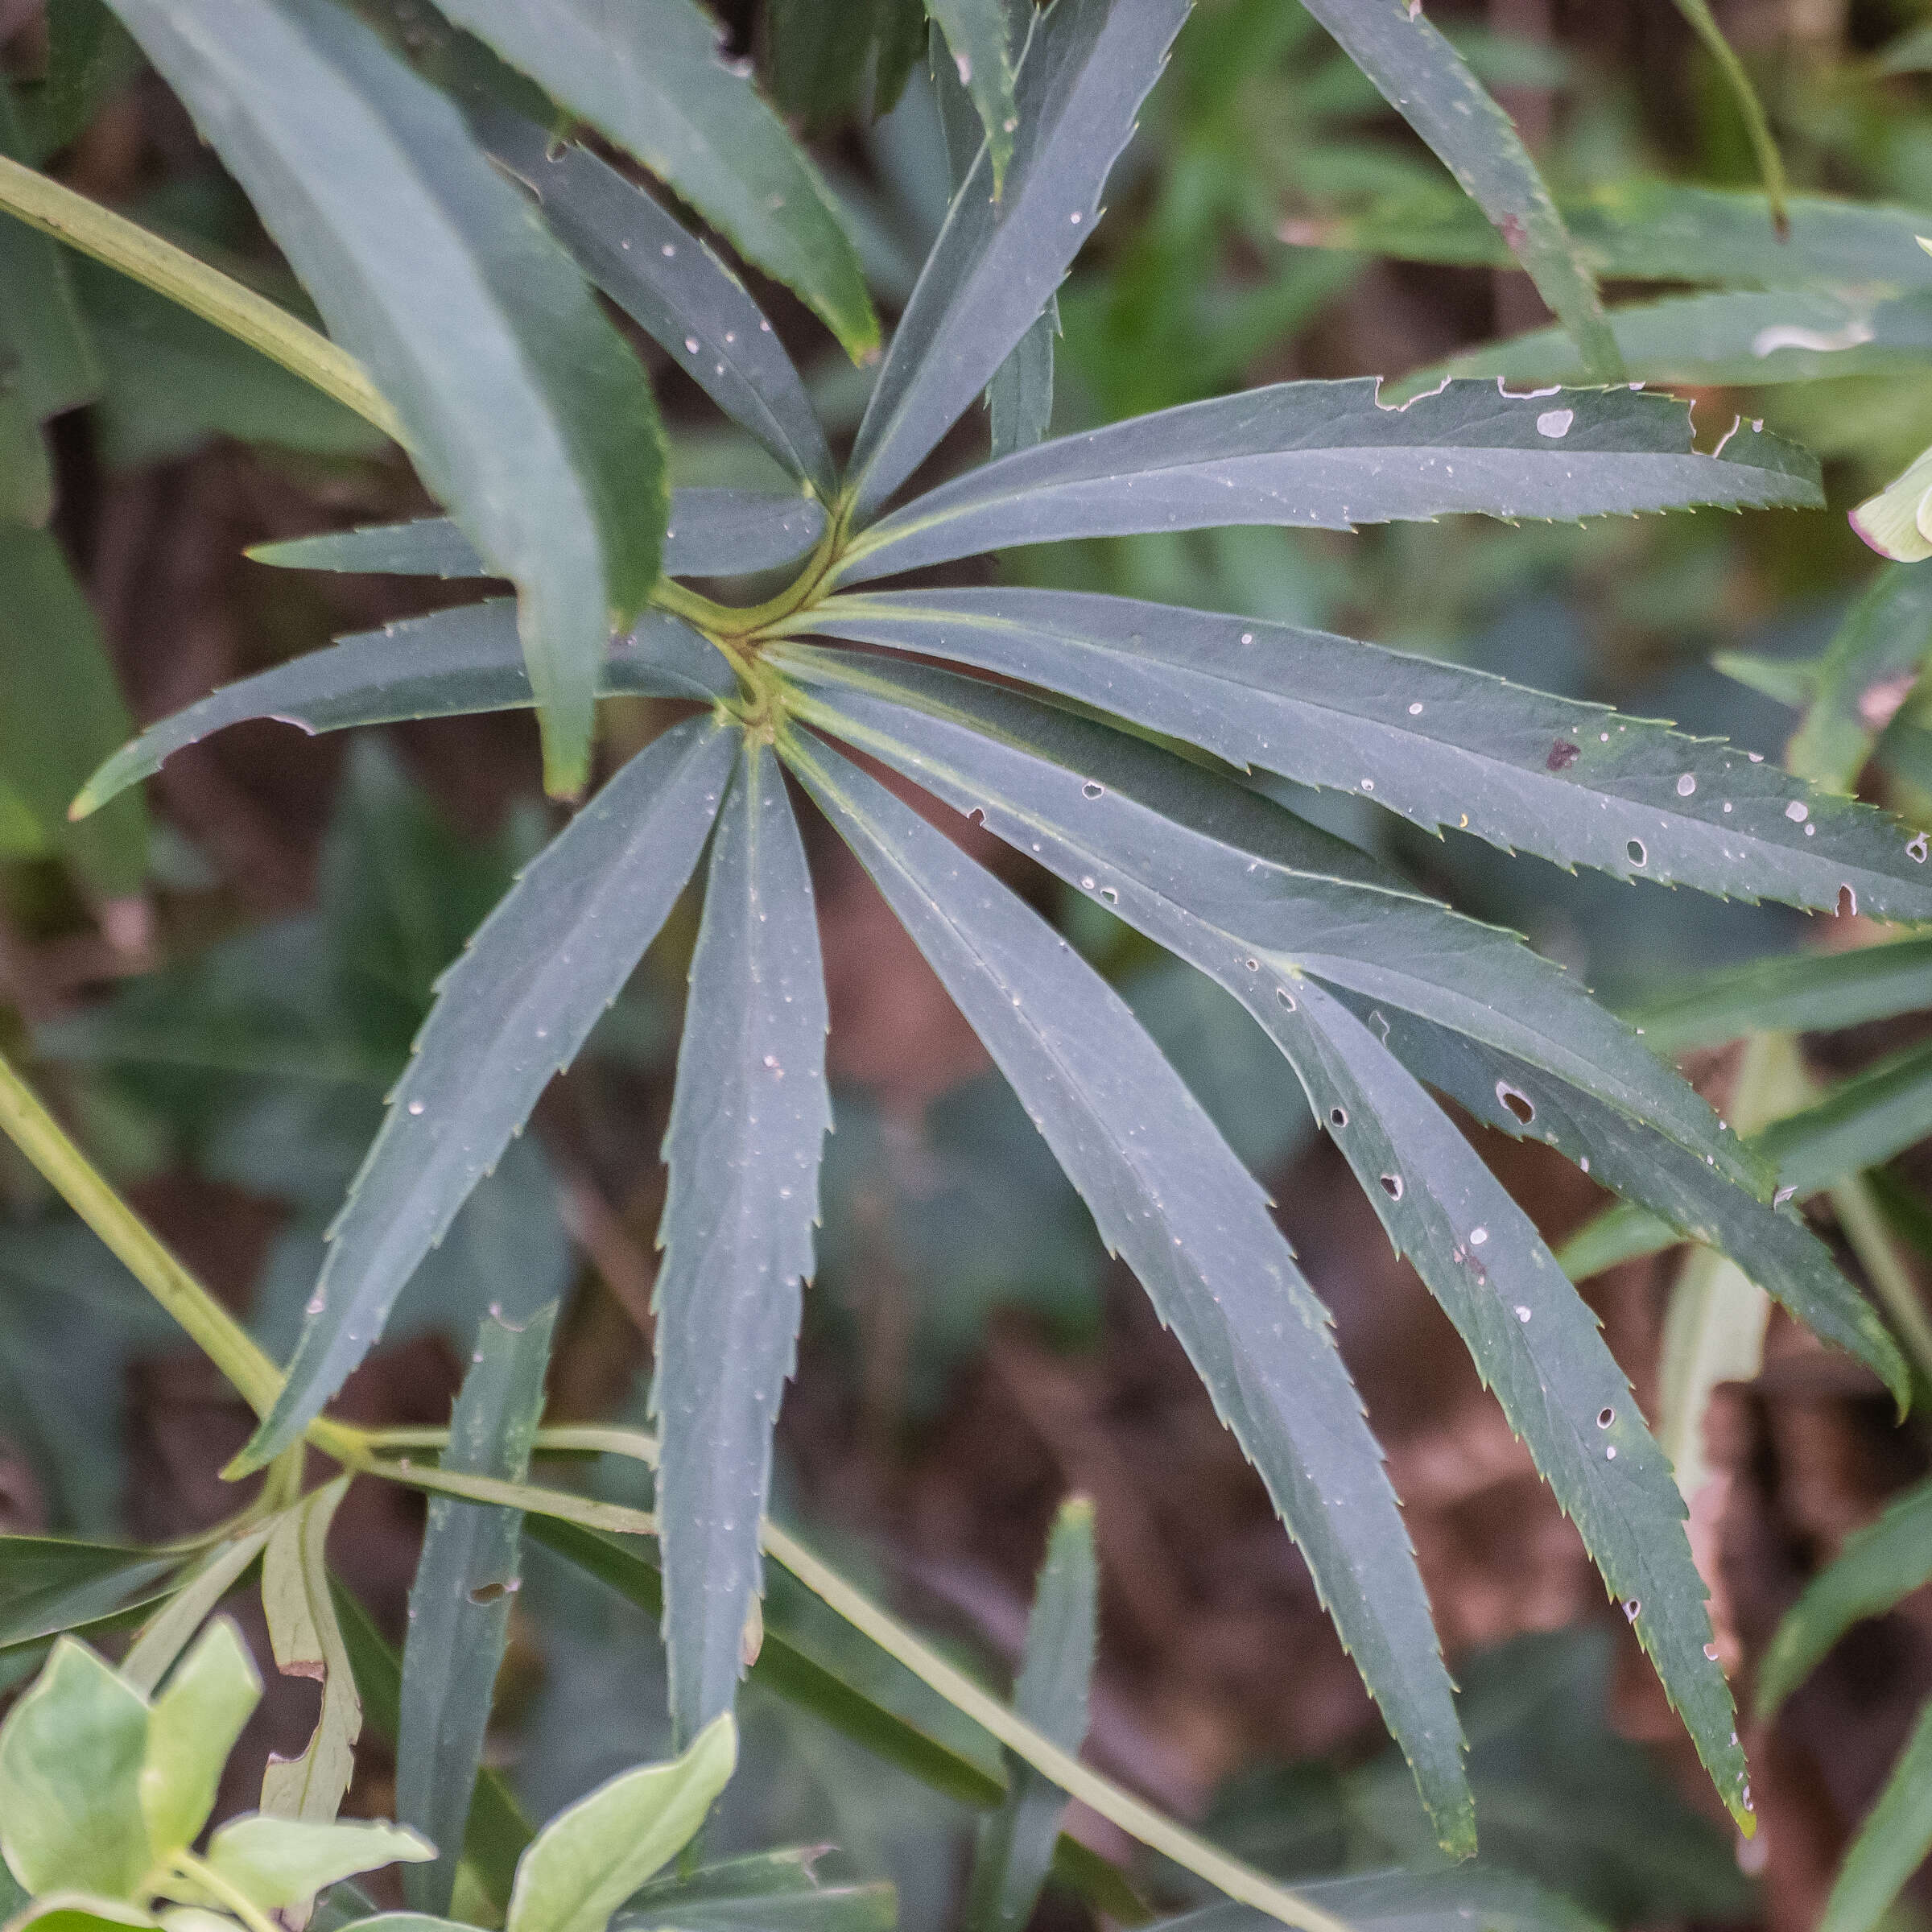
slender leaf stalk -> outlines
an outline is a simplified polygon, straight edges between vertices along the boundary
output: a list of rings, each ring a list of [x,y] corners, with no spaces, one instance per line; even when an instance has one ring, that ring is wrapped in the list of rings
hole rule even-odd
[[[1827,1191],[1841,1229],[1865,1271],[1879,1301],[1923,1381],[1932,1381],[1932,1324],[1918,1286],[1898,1253],[1865,1174],[1849,1175]]]
[[[0,210],[129,275],[245,343],[359,415],[400,444],[407,444],[400,419],[354,357],[275,303],[142,227],[33,169],[0,155]]]
[[[1718,67],[1739,108],[1759,168],[1777,233],[1781,240],[1788,236],[1787,185],[1782,159],[1762,103],[1740,58],[1714,16],[1707,0],[1675,0],[1678,10]]]

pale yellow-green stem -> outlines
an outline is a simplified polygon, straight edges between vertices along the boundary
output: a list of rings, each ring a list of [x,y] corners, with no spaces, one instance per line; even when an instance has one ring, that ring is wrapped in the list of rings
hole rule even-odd
[[[190,1852],[178,1853],[172,1862],[174,1871],[220,1901],[221,1905],[252,1932],[282,1932],[276,1919],[254,1904],[248,1896],[213,1865]]]
[[[18,162],[0,156],[0,210],[109,265],[196,313],[345,405],[400,444],[407,442],[400,419],[354,357],[281,307],[138,225]]]

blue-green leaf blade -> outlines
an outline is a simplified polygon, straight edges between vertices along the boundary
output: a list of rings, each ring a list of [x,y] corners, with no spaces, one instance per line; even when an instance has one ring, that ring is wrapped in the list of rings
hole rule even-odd
[[[1323,1598],[1410,1761],[1444,1843],[1467,1848],[1474,1839],[1457,1721],[1414,1561],[1377,1451],[1330,1334],[1327,1315],[1301,1278],[1258,1190],[1113,990],[1027,907],[891,794],[821,744],[798,733],[785,746],[787,761],[855,850],[1005,1073],[1094,1214],[1104,1239],[1135,1268],[1164,1321],[1174,1327],[1310,1562]]]
[[[836,472],[803,382],[766,317],[735,275],[641,188],[580,146],[556,150],[543,131],[505,114],[485,116],[481,132],[491,153],[535,195],[551,226],[592,280],[679,363],[730,418],[750,431],[781,464],[830,502],[836,493]]]
[[[324,0],[238,0],[216,20],[184,0],[118,0],[116,9],[248,193],[340,342],[361,361],[402,419],[423,478],[493,566],[519,587],[526,655],[544,717],[547,782],[564,792],[580,787],[587,769],[597,671],[611,626],[636,614],[655,579],[667,502],[662,434],[643,371],[604,317],[565,253],[475,145],[454,105],[390,53],[369,29]]]
[[[592,0],[439,0],[439,10],[539,83],[547,93],[645,163],[716,227],[745,258],[797,290],[857,359],[877,345],[879,334],[857,258],[817,172],[745,77],[724,64],[715,25],[691,0],[639,0],[616,10]]]
[[[62,1537],[0,1536],[0,1648],[39,1640],[112,1613],[130,1601],[155,1594],[155,1587],[184,1566],[184,1555],[126,1546],[80,1542]]]
[[[770,1493],[772,1435],[803,1314],[803,1283],[812,1273],[820,1155],[831,1117],[824,1064],[828,1013],[810,874],[779,766],[769,745],[748,741],[715,831],[665,1152],[670,1181],[658,1239],[666,1253],[656,1286],[654,1410],[661,1423],[658,1492],[672,1715],[680,1737],[693,1737],[734,1702],[747,1617],[761,1589],[759,1525]]]
[[[961,663],[1049,689],[1199,746],[1234,764],[1368,797],[1428,828],[1455,826],[1506,848],[1731,896],[1836,909],[1847,886],[1859,909],[1881,919],[1932,918],[1925,840],[1873,809],[1806,786],[1769,762],[1590,704],[1536,692],[1482,672],[1302,629],[1086,593],[1001,589],[879,592],[829,600],[794,628]]]
[[[413,1910],[443,1915],[449,1911],[516,1591],[520,1585],[521,1511],[434,1496],[414,1583],[402,1660],[396,1751],[397,1817],[438,1848],[436,1857],[403,1873],[404,1897]],[[479,1327],[477,1348],[451,1418],[449,1444],[440,1459],[441,1469],[523,1482],[545,1401],[544,1381],[557,1308],[552,1302],[518,1329],[490,1315]]]
[[[613,1924],[619,1932],[892,1932],[898,1918],[894,1887],[883,1881],[828,1885],[819,1882],[813,1869],[820,1851],[801,1848],[748,1855],[704,1867],[689,1875],[654,1880],[631,1899]]]
[[[1819,1921],[1819,1932],[1873,1932],[1932,1847],[1932,1703],[1924,1707],[1879,1798],[1848,1850]]]
[[[1893,1500],[1876,1521],[1848,1537],[1838,1558],[1813,1578],[1779,1626],[1760,1669],[1756,1707],[1761,1717],[1769,1718],[1855,1623],[1888,1612],[1913,1591],[1932,1580],[1932,1482],[1922,1482]]]
[[[270,717],[315,733],[406,720],[530,707],[535,700],[523,662],[515,607],[509,600],[493,600],[362,633],[228,686],[150,727],[100,766],[69,810],[89,813],[127,787],[154,774],[172,753],[235,723]],[[628,693],[708,701],[733,694],[737,683],[724,658],[693,630],[664,611],[646,610],[632,633],[613,643],[600,672],[600,695]]]
[[[996,200],[1001,196],[1006,169],[1013,151],[1021,111],[1015,97],[1015,59],[1009,42],[1009,18],[1005,0],[927,0],[927,10],[943,35],[947,52],[984,128],[984,138],[989,152],[992,194]]]
[[[716,811],[737,746],[732,729],[707,717],[675,727],[632,759],[521,877],[438,985],[438,997],[381,1129],[330,1232],[330,1247],[282,1395],[244,1455],[258,1467],[294,1440],[375,1341],[396,1295],[524,1121],[552,1075],[568,1066],[657,932],[694,868]]]
[[[1098,217],[1104,182],[1187,13],[1186,0],[1063,0],[1036,27],[1020,67],[1016,104],[1020,124],[998,200],[993,199],[991,153],[982,151],[960,189],[890,345],[858,434],[851,464],[855,518],[868,521],[910,477],[1035,322]]]
[[[1423,11],[1379,0],[1307,0],[1311,11],[1455,175],[1459,184],[1480,207],[1577,345],[1590,378],[1606,382],[1620,381],[1624,371],[1594,279],[1512,120]]]
[[[835,575],[845,585],[998,547],[1077,538],[1242,525],[1340,529],[1460,512],[1558,520],[1693,506],[1822,506],[1817,464],[1805,451],[1741,423],[1713,455],[1694,449],[1687,406],[1671,398],[1621,388],[1511,397],[1491,382],[1455,382],[1399,409],[1381,402],[1375,378],[1281,384],[1153,413],[1080,436],[1059,438],[983,466],[911,501],[855,539]]]

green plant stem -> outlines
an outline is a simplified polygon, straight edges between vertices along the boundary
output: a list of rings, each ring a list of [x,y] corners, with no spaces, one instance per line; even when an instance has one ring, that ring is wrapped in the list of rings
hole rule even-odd
[[[283,1932],[275,1919],[259,1907],[213,1866],[190,1852],[179,1853],[173,1862],[174,1872],[215,1897],[252,1932]]]
[[[1717,65],[1742,115],[1769,204],[1774,227],[1781,241],[1788,234],[1787,187],[1783,162],[1764,107],[1748,72],[1715,19],[1707,0],[1675,0],[1676,6]]]
[[[283,1379],[275,1364],[235,1319],[175,1257],[85,1156],[7,1061],[0,1057],[0,1125],[39,1172],[220,1369],[258,1415],[266,1416],[278,1396]]]
[[[348,407],[407,448],[407,441],[400,419],[353,357],[275,303],[142,227],[33,169],[0,156],[0,209],[143,283],[251,347]]]
[[[1228,1896],[1302,1932],[1348,1932],[1344,1922],[1269,1880],[1265,1875],[1214,1847],[1064,1752],[890,1617],[787,1532],[767,1519],[762,1532],[766,1551],[825,1603],[1055,1785],[1133,1837],[1216,1886]]]

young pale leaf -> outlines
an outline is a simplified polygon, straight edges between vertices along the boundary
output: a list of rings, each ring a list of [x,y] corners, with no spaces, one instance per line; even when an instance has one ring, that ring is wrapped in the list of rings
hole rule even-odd
[[[1856,1622],[1883,1614],[1932,1579],[1932,1482],[1920,1484],[1893,1500],[1878,1519],[1848,1538],[1839,1558],[1814,1577],[1781,1624],[1761,1666],[1757,1691],[1757,1714],[1768,1719]]]
[[[779,462],[829,504],[837,493],[836,471],[802,380],[765,315],[733,274],[642,188],[580,147],[556,147],[546,132],[507,114],[485,116],[481,133],[490,152],[536,196],[551,225],[588,275],[679,363],[728,415],[749,431]]]
[[[1655,1052],[1673,1055],[1698,1046],[1715,1046],[1751,1030],[1831,1030],[1932,1005],[1932,937],[1909,937],[1842,952],[1783,952],[1700,979],[1641,1008],[1633,1015]]]
[[[508,1640],[511,1608],[520,1581],[521,1513],[437,1495],[430,1501],[427,1531],[411,1591],[402,1666],[396,1754],[396,1808],[401,1823],[419,1829],[436,1854],[404,1876],[405,1899],[414,1909],[435,1913],[450,1910],[497,1677]],[[556,1304],[551,1302],[518,1329],[489,1316],[479,1327],[476,1352],[451,1418],[450,1440],[440,1469],[520,1483],[526,1476],[532,1440],[541,1419]]]
[[[0,1648],[35,1641],[113,1612],[132,1600],[164,1593],[156,1588],[183,1566],[180,1554],[43,1537],[0,1537]]]
[[[1558,521],[1688,506],[1820,506],[1817,463],[1798,447],[1740,423],[1711,456],[1695,450],[1687,406],[1670,397],[1620,388],[1515,397],[1487,381],[1453,382],[1399,408],[1382,403],[1373,378],[1281,384],[1154,413],[1001,458],[914,499],[853,540],[834,574],[846,585],[999,547],[1080,538],[1245,524],[1341,529],[1461,512]]]
[[[1289,1057],[1389,1232],[1455,1324],[1480,1373],[1583,1540],[1688,1728],[1712,1781],[1747,1835],[1756,1828],[1731,1695],[1716,1657],[1702,1582],[1683,1527],[1684,1506],[1670,1464],[1647,1428],[1628,1381],[1602,1340],[1596,1318],[1563,1275],[1535,1228],[1472,1146],[1368,1028],[1314,982],[1302,982],[1293,1009],[1251,997],[1248,1004]]]
[[[1932,574],[1894,565],[1882,569],[1852,607],[1818,663],[1813,699],[1786,751],[1785,763],[1794,773],[1835,791],[1850,793],[1880,734],[1913,689],[1932,646]]]
[[[259,1467],[296,1438],[375,1341],[397,1294],[525,1120],[551,1076],[570,1063],[668,914],[702,851],[737,749],[736,733],[705,718],[675,727],[632,759],[526,871],[438,984],[438,998],[378,1135],[330,1232],[331,1245],[281,1397],[244,1455],[247,1465]]]
[[[1927,449],[1880,493],[1856,506],[1847,518],[1861,539],[1880,555],[1898,563],[1922,563],[1932,555],[1932,449]]]
[[[526,708],[535,702],[523,661],[514,604],[494,600],[393,623],[230,684],[148,729],[101,765],[68,808],[76,816],[90,813],[128,786],[154,774],[172,753],[238,721],[270,717],[314,733],[402,720]],[[654,609],[645,613],[632,632],[612,644],[599,671],[599,695],[636,694],[708,701],[734,693],[737,682],[724,658],[683,621]]]
[[[1001,199],[1022,111],[1015,97],[1015,62],[1009,41],[1008,10],[1005,0],[928,0],[928,11],[942,34],[962,88],[968,94],[983,126],[990,159],[991,194],[995,201]]]
[[[216,1621],[180,1665],[153,1705],[139,1788],[150,1845],[156,1858],[168,1859],[192,1844],[213,1813],[223,1769],[246,1723],[262,1699],[262,1682],[233,1622],[224,1617]]]
[[[720,232],[745,258],[795,288],[858,361],[877,344],[878,331],[857,256],[816,171],[749,84],[722,60],[716,26],[689,0],[638,0],[616,11],[595,0],[439,0],[439,11],[477,36],[609,138],[638,157]]]
[[[485,1765],[477,1779],[464,1845],[466,1866],[499,1911],[507,1901],[517,1859],[534,1835],[499,1769]],[[371,1733],[394,1745],[400,1727],[401,1663],[358,1600],[331,1578],[331,1594],[347,1654],[350,1657]]]
[[[179,1655],[222,1599],[235,1587],[260,1554],[275,1527],[273,1521],[217,1546],[207,1554],[191,1578],[147,1621],[120,1664],[121,1674],[143,1694],[151,1697]]]
[[[1018,74],[1015,143],[997,200],[993,196],[993,156],[983,151],[959,191],[890,347],[859,431],[851,464],[855,519],[867,522],[913,473],[1036,320],[1098,217],[1104,181],[1187,12],[1184,0],[1059,0],[1035,29]]]
[[[544,719],[547,782],[562,793],[579,789],[587,770],[597,671],[611,627],[636,615],[656,577],[666,501],[662,434],[642,370],[602,315],[565,254],[473,142],[455,106],[390,54],[369,29],[325,0],[238,0],[216,22],[187,0],[116,0],[116,9],[251,199],[343,346],[360,359],[402,419],[423,477],[494,568],[519,587],[525,654]]]
[[[1392,0],[1308,0],[1308,9],[1447,167],[1492,222],[1544,300],[1576,341],[1589,378],[1604,382],[1620,381],[1624,371],[1596,284],[1513,122],[1422,10],[1392,4]]]
[[[1053,1527],[1028,1626],[1025,1653],[1013,1701],[1018,1713],[1063,1749],[1077,1755],[1088,1731],[1089,1698],[1097,1635],[1098,1580],[1091,1501],[1075,1497],[1063,1505]],[[1012,1788],[1005,1804],[980,1823],[963,1917],[967,1932],[1017,1932],[1029,1922],[1050,1868],[1067,1799],[1039,1773],[1009,1755],[1008,1768]]]
[[[1932,1702],[1923,1707],[1891,1775],[1846,1856],[1818,1922],[1818,1932],[1872,1932],[1881,1924],[1906,1884],[1932,1850]]]
[[[1037,915],[896,798],[836,753],[801,734],[784,748],[788,761],[854,849],[993,1055],[1093,1213],[1104,1241],[1134,1267],[1164,1322],[1174,1328],[1309,1561],[1318,1588],[1410,1761],[1444,1845],[1466,1850],[1474,1841],[1459,1729],[1410,1547],[1376,1446],[1332,1340],[1326,1312],[1299,1274],[1257,1188],[1114,992]]]
[[[810,497],[724,489],[695,488],[674,491],[663,551],[663,570],[666,576],[737,576],[791,562],[812,547],[824,533],[823,508]],[[253,561],[277,567],[388,574],[433,576],[446,579],[484,579],[492,574],[452,521],[427,518],[253,547],[247,553]]]
[[[113,1900],[67,1890],[40,1896],[6,1921],[6,1932],[123,1932],[124,1928],[155,1928],[159,1922],[145,1912]],[[172,1927],[171,1932],[204,1932],[200,1926]],[[6,1905],[4,1872],[0,1872],[0,1907]],[[210,1923],[205,1932],[227,1932],[227,1922],[218,1928]]]
[[[346,1474],[311,1495],[280,1519],[263,1552],[262,1602],[276,1663],[283,1674],[319,1679],[322,1685],[321,1707],[313,1732],[299,1757],[291,1761],[271,1753],[262,1781],[262,1810],[274,1816],[324,1823],[333,1820],[353,1773],[355,1745],[361,1728],[361,1705],[331,1599],[324,1548],[332,1517],[352,1479]]]
[[[68,1637],[58,1641],[46,1666],[0,1726],[0,1856],[31,1892],[84,1890],[130,1901],[152,1862],[138,1785],[150,1724],[147,1703],[93,1652]]]
[[[831,1121],[824,1062],[828,1016],[810,873],[780,768],[770,748],[749,739],[715,832],[664,1155],[670,1179],[658,1238],[666,1254],[654,1289],[656,1364],[651,1400],[663,1439],[656,1501],[663,1557],[671,1713],[680,1739],[691,1739],[731,1703],[745,1666],[743,1633],[760,1591],[759,1530],[770,1486],[772,1435],[803,1311],[803,1283],[812,1274],[821,1148]]]
[[[700,1868],[688,1876],[660,1877],[629,1901],[618,1924],[621,1932],[892,1932],[898,1918],[895,1889],[886,1881],[828,1885],[820,1884],[812,1869],[821,1852],[813,1847],[752,1854]]]
[[[1857,907],[1877,918],[1932,918],[1926,840],[1868,807],[1812,790],[1754,756],[1592,705],[1534,691],[1485,673],[1305,630],[1088,593],[997,589],[890,592],[831,599],[793,628],[960,662],[1062,693],[1206,749],[1233,764],[1363,795],[1430,829],[1455,826],[1504,848],[1723,894],[1835,909],[1847,887]]]
[[[550,1821],[522,1858],[510,1904],[505,1932],[602,1932],[617,1909],[694,1836],[735,1767],[737,1736],[728,1712],[710,1723],[682,1756],[669,1763],[643,1766],[610,1780]]]
[[[1909,1372],[1883,1321],[1839,1271],[1830,1251],[1792,1208],[1768,1205],[1649,1124],[1486,1043],[1343,990],[1339,996],[1382,1035],[1392,1051],[1420,1080],[1454,1099],[1484,1123],[1517,1138],[1535,1138],[1557,1147],[1603,1184],[1628,1198],[1566,1244],[1556,1258],[1566,1273],[1579,1281],[1620,1261],[1670,1246],[1680,1236],[1697,1240],[1732,1258],[1748,1277],[1810,1329],[1872,1368],[1903,1406],[1911,1386]]]
[[[383,1823],[316,1823],[256,1814],[231,1820],[213,1835],[206,1858],[209,1866],[258,1906],[267,1911],[301,1904],[325,1885],[398,1862],[414,1864],[431,1857],[431,1847],[414,1831]]]

